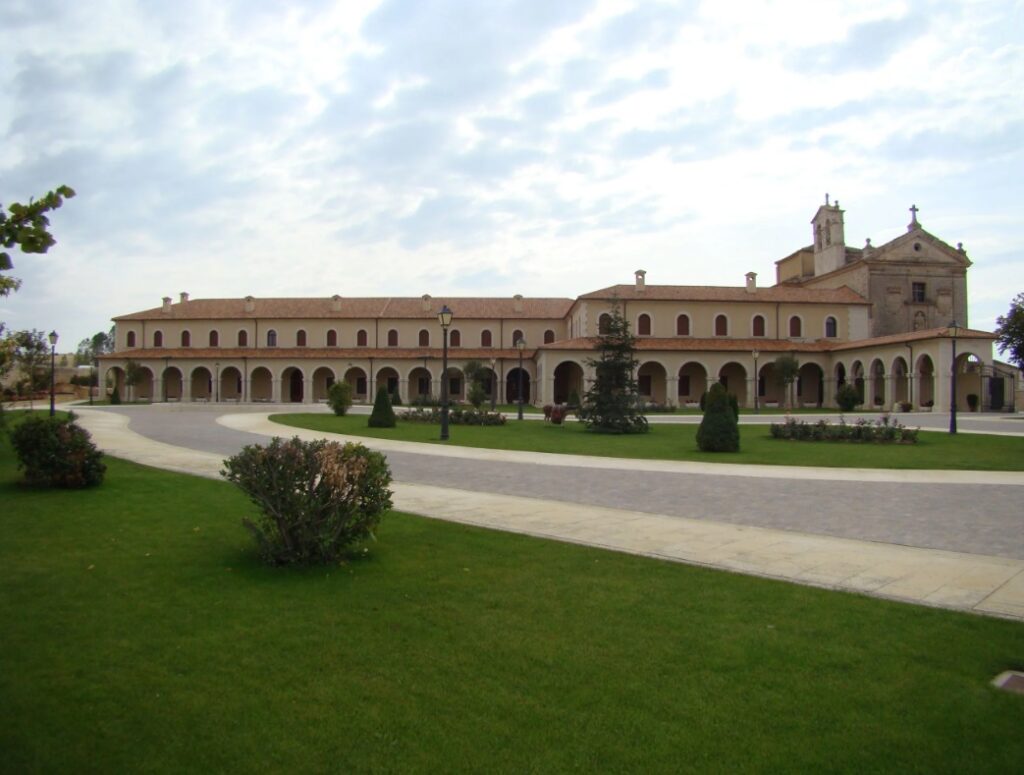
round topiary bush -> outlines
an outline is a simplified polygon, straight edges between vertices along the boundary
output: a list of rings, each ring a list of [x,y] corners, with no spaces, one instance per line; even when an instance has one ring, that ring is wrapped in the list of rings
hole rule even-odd
[[[52,417],[37,415],[30,415],[18,424],[11,434],[12,442],[19,460],[19,468],[24,470],[26,483],[35,486],[61,488],[83,488],[101,484],[106,470],[101,453],[92,442],[89,432],[74,422],[74,415],[70,414],[66,417]]]
[[[859,393],[855,386],[849,383],[845,383],[837,389],[835,396],[836,403],[839,409],[844,412],[853,411],[855,407],[863,403]]]
[[[730,404],[729,396],[724,386],[719,383],[714,383],[707,393],[704,414],[696,436],[699,450],[711,452],[739,452],[739,434],[737,417]]]

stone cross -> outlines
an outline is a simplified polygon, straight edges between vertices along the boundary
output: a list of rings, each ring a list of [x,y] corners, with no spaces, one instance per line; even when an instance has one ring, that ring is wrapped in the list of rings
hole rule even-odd
[[[917,223],[917,214],[919,210],[916,205],[911,206],[910,210],[912,214],[912,223],[915,224]]]

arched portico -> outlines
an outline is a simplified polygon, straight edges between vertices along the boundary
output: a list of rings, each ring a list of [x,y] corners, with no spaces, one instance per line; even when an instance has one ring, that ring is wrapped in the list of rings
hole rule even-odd
[[[130,400],[135,401],[153,401],[154,377],[152,370],[148,367],[144,366],[140,366],[137,374],[135,384],[130,388],[131,395]]]
[[[531,379],[528,369],[521,369],[517,366],[507,372],[505,381],[506,391],[506,400],[510,403],[517,403],[520,399],[519,387],[521,374],[522,394],[522,399],[523,403],[530,403],[531,399]]]
[[[917,377],[917,406],[923,408],[933,408],[935,401],[935,386],[934,381],[935,371],[934,362],[928,354],[923,354],[918,357],[915,369]]]
[[[880,408],[887,405],[886,396],[886,380],[885,365],[881,359],[877,358],[872,361],[870,368],[870,389],[869,394],[871,398],[870,406],[874,408]]]
[[[584,374],[582,367],[574,361],[563,361],[556,366],[553,373],[554,384],[553,389],[553,398],[555,404],[567,404],[574,391],[582,401],[584,390],[583,382]]]
[[[220,378],[219,393],[221,401],[240,401],[242,397],[242,373],[237,367],[229,366],[222,369],[220,373]]]
[[[679,406],[699,403],[701,395],[707,391],[707,369],[703,364],[692,361],[686,363],[679,369],[677,393]]]
[[[958,411],[970,411],[972,402],[976,410],[980,410],[983,404],[982,389],[982,370],[983,362],[979,356],[970,352],[958,354],[956,363],[957,373],[957,394],[956,398]],[[974,395],[974,399],[968,398]]]
[[[891,405],[911,403],[909,369],[906,360],[901,356],[897,356],[893,361],[890,368],[889,383],[892,393]]]
[[[121,400],[127,400],[125,370],[119,366],[113,366],[106,371],[105,380],[109,382],[111,391],[116,388],[118,395]]]
[[[250,393],[251,400],[261,402],[269,402],[273,400],[273,378],[269,369],[265,367],[261,366],[256,368],[251,372],[250,379],[251,388]]]
[[[300,368],[295,366],[289,366],[282,372],[280,381],[281,387],[281,403],[303,403],[306,394],[304,374]]]
[[[410,402],[422,402],[431,400],[434,393],[432,385],[433,378],[431,373],[425,366],[418,366],[410,371],[408,378],[408,390]]]
[[[401,400],[403,398],[401,388],[399,375],[396,369],[389,366],[380,368],[377,372],[375,382],[378,392],[381,387],[386,387],[388,393],[392,398],[392,402],[394,402],[394,397],[398,395]],[[376,393],[373,398],[376,399]]]
[[[656,361],[649,361],[642,364],[637,372],[637,380],[640,396],[642,400],[665,405],[668,399],[667,378],[667,371],[661,363]]]
[[[213,375],[207,367],[203,366],[197,366],[191,373],[189,382],[190,386],[190,398],[194,401],[211,401],[213,392]]]
[[[312,379],[313,399],[314,402],[326,401],[328,392],[335,381],[335,375],[332,369],[325,366],[320,366],[313,373]]]
[[[718,373],[718,381],[726,388],[727,392],[735,395],[740,406],[753,406],[751,395],[748,403],[747,376],[747,370],[742,364],[735,362],[729,362],[722,366]]]
[[[797,402],[804,407],[823,407],[825,400],[825,383],[824,372],[820,365],[813,363],[804,363],[800,367],[795,388]]]
[[[351,366],[344,373],[343,380],[351,386],[353,401],[365,403],[369,400],[367,373],[361,367]]]
[[[784,387],[780,379],[774,362],[769,361],[760,366],[757,382],[759,405],[764,406],[784,406]]]
[[[174,366],[169,366],[164,369],[162,373],[163,392],[162,399],[165,401],[181,401],[183,397],[183,376],[181,370]]]
[[[866,402],[865,390],[864,367],[860,360],[855,360],[851,366],[850,375],[852,382],[858,393],[861,405]]]

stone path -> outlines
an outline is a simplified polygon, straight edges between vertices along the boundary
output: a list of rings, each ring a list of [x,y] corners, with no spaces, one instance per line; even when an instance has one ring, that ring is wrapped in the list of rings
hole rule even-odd
[[[850,469],[820,469],[623,460],[422,445],[360,438],[361,442],[387,452],[395,477],[395,508],[427,516],[896,599],[1024,619],[1024,522],[1019,505],[1024,473],[904,472]],[[172,470],[217,478],[223,458],[249,443],[264,443],[269,435],[324,436],[271,423],[265,407],[218,407],[156,406],[79,412],[101,447],[115,455]]]

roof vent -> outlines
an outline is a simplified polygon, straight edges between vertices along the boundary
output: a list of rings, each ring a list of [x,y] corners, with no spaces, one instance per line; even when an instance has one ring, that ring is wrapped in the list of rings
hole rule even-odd
[[[253,296],[249,295],[244,298],[245,303],[244,307],[245,313],[250,313],[254,312],[255,308],[255,300]]]
[[[331,297],[331,307],[333,312],[341,312],[341,299],[340,295],[336,294]]]
[[[746,291],[749,293],[754,293],[757,289],[756,282],[757,272],[750,272],[746,273],[745,277],[746,281]]]
[[[645,281],[646,271],[641,269],[635,271],[635,287],[637,293],[643,293],[645,288]]]
[[[168,315],[171,311],[171,305],[172,301],[171,297],[163,297],[162,302],[162,312]]]
[[[520,294],[515,294],[513,298],[514,304],[514,312],[519,313],[523,313],[523,296]]]
[[[183,304],[188,302],[189,300],[189,294],[186,292],[181,292],[180,295],[180,302]]]
[[[421,297],[422,301],[422,311],[428,313],[432,311],[432,300],[430,294],[425,294]]]

